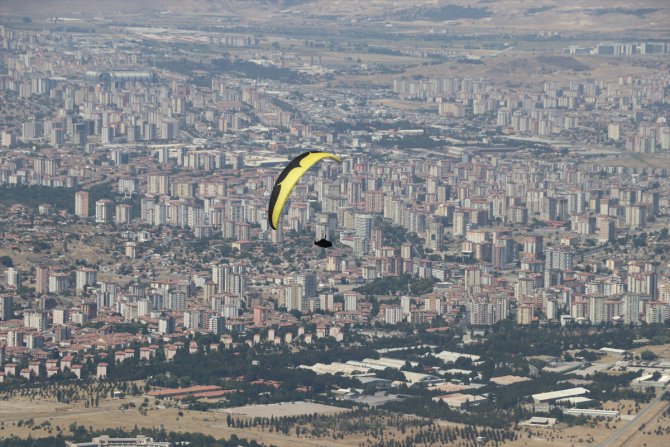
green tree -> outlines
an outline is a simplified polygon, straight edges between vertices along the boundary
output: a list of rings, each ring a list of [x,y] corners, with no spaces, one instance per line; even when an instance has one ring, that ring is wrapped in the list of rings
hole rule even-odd
[[[649,350],[644,350],[640,355],[641,360],[646,361],[652,361],[656,359],[657,357],[653,352]]]

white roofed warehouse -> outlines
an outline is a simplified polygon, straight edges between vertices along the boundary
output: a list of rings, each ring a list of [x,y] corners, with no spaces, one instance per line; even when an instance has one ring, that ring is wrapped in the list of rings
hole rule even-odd
[[[550,392],[536,394],[532,395],[533,401],[537,403],[553,402],[559,399],[564,399],[572,397],[584,395],[589,393],[588,389],[581,387],[577,387],[568,389]]]

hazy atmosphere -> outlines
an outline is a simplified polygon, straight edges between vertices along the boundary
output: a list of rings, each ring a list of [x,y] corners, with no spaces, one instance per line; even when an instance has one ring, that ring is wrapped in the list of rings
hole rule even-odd
[[[164,0],[0,0],[0,447],[293,447],[504,447],[666,447],[670,441],[670,1],[606,1]]]

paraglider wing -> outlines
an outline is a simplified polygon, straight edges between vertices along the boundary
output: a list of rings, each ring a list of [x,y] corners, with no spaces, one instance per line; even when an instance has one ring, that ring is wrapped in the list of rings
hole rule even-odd
[[[325,158],[329,158],[341,163],[340,157],[330,153],[318,151],[304,153],[296,157],[289,163],[276,180],[270,199],[268,213],[268,220],[271,227],[276,230],[278,225],[281,214],[291,192],[296,184],[309,168],[317,162]]]

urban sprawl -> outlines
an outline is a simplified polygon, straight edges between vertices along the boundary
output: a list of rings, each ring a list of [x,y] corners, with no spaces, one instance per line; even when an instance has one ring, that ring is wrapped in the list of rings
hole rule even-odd
[[[599,78],[580,75],[541,82],[511,82],[468,75],[486,57],[444,52],[438,56],[463,66],[460,76],[392,75],[390,84],[336,84],[344,76],[374,76],[384,69],[352,60],[349,68],[332,68],[285,46],[273,48],[255,34],[189,33],[131,26],[113,34],[55,30],[35,31],[0,26],[0,384],[0,398],[9,400],[21,389],[47,389],[60,402],[85,402],[92,412],[99,399],[137,398],[138,425],[148,410],[220,414],[231,433],[271,444],[279,441],[259,435],[269,427],[285,436],[320,437],[330,422],[350,413],[362,423],[399,417],[428,445],[457,441],[493,445],[516,441],[520,430],[557,432],[554,425],[608,424],[623,433],[642,413],[640,404],[668,417],[666,388],[670,380],[670,351],[655,349],[670,344],[670,124],[670,76],[667,70]],[[293,157],[312,149],[341,155],[342,164],[326,160],[316,164],[294,188],[276,232],[268,225],[268,201],[277,176]],[[668,60],[668,42],[639,42],[566,47],[558,54],[610,59]],[[383,432],[356,440],[354,445],[381,446],[392,436],[402,439],[397,419]],[[235,54],[204,62],[182,50],[193,44]],[[173,445],[149,433],[133,433],[127,445]],[[439,418],[479,430],[470,432],[417,422],[425,418]],[[69,445],[113,445],[115,437],[91,432],[95,442]],[[435,53],[413,47],[411,57],[438,57]],[[325,237],[334,247],[322,250],[312,243]],[[98,383],[93,395],[71,391]]]

